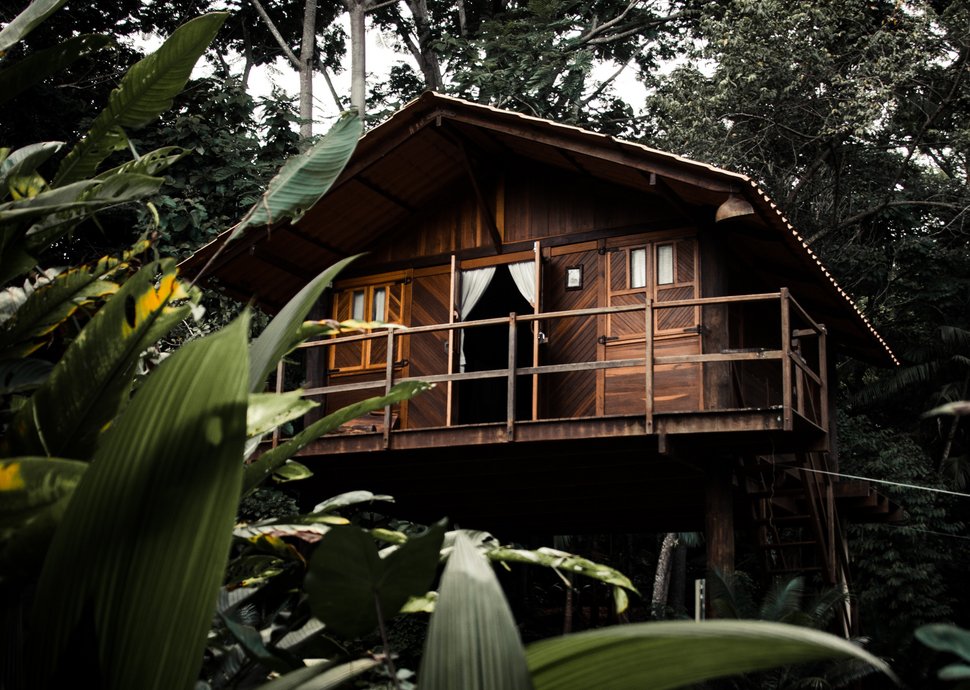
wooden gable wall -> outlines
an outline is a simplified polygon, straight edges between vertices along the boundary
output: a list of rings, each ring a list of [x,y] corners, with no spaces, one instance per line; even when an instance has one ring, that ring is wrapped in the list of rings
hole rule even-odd
[[[661,196],[608,184],[591,177],[531,163],[507,161],[502,170],[481,175],[477,182],[489,209],[483,210],[469,180],[464,178],[449,186],[430,204],[413,212],[410,218],[385,234],[369,250],[369,254],[351,270],[359,276],[369,268],[373,270],[447,263],[450,254],[466,257],[495,253],[489,229],[490,215],[506,245],[522,248],[535,240],[566,241],[568,237],[600,232],[631,230],[646,226],[659,227],[683,224],[683,218]]]

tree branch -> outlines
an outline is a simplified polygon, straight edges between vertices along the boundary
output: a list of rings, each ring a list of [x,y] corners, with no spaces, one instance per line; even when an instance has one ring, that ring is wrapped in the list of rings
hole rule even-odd
[[[257,12],[267,25],[269,30],[283,51],[288,60],[298,69],[301,65],[300,60],[287,44],[275,24],[266,12],[259,0],[250,0]]]

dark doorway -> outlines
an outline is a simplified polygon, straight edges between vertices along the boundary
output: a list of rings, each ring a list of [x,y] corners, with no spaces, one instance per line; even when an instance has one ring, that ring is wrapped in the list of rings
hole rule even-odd
[[[491,378],[463,382],[459,385],[458,404],[459,424],[498,422],[506,420],[507,398],[507,378]],[[500,325],[471,328],[463,331],[466,372],[508,369],[508,325]],[[507,267],[500,265],[485,292],[465,320],[473,320],[506,317],[512,312],[519,314],[532,314],[533,308],[518,290]],[[532,376],[518,376],[516,384],[516,419],[526,419],[531,417]],[[517,329],[516,366],[532,366],[532,333],[529,324],[519,324]]]

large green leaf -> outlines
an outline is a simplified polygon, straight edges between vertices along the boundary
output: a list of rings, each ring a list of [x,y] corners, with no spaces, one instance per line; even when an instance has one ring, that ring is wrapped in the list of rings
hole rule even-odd
[[[55,531],[74,491],[88,465],[77,461],[47,458],[25,457],[0,462],[0,581],[16,576],[36,577]]]
[[[191,151],[177,146],[169,146],[160,148],[144,154],[137,158],[105,171],[97,175],[96,179],[106,179],[118,174],[128,174],[132,173],[151,176],[155,176],[191,153]]]
[[[321,539],[310,560],[305,586],[312,612],[328,628],[343,636],[351,638],[367,634],[377,628],[380,616],[384,621],[397,614],[410,597],[425,594],[434,579],[445,526],[439,524],[431,527],[425,535],[413,538],[382,559],[373,539],[367,531],[354,526],[333,528]]]
[[[9,154],[0,165],[0,198],[5,197],[8,181],[12,178],[33,173],[43,163],[64,146],[63,142],[40,142],[23,147]]]
[[[319,404],[302,398],[302,390],[297,390],[279,394],[273,393],[250,393],[247,415],[247,436],[253,437],[266,433],[291,420],[304,415]]]
[[[322,663],[291,672],[259,687],[258,690],[332,690],[341,686],[349,680],[377,666],[380,662],[374,659],[363,658],[337,666],[332,666],[328,663]]]
[[[64,4],[68,0],[34,0],[31,4],[4,27],[0,34],[0,56],[12,46],[21,40],[29,33]]]
[[[504,562],[514,562],[541,566],[551,568],[559,572],[581,575],[613,586],[615,604],[618,613],[623,613],[629,605],[626,592],[639,593],[629,579],[618,570],[564,551],[544,547],[534,550],[518,549],[500,546],[492,547],[486,545],[483,550],[490,560]]]
[[[73,207],[51,212],[38,220],[28,229],[26,247],[28,251],[43,251],[75,227],[93,212],[109,207],[140,200],[155,194],[164,182],[163,178],[133,173],[118,173],[102,181],[99,185],[86,190],[81,194]]]
[[[65,271],[54,276],[25,295],[22,288],[8,288],[5,294],[17,289],[22,300],[0,332],[0,359],[22,357],[37,349],[45,342],[44,336],[71,316],[77,308],[98,298],[112,294],[118,290],[118,285],[105,279],[126,268],[129,262],[148,248],[149,242],[142,240],[119,257],[105,256],[97,261]]]
[[[39,581],[32,619],[33,629],[40,631],[35,672],[43,674],[71,668],[72,639],[95,639],[101,687],[109,689],[172,690],[192,688],[197,677],[228,554],[241,482],[240,458],[245,440],[248,314],[224,330],[180,348],[148,377],[131,404],[106,436],[75,494],[56,534]]]
[[[93,123],[89,132],[62,161],[53,184],[59,186],[93,176],[101,162],[114,151],[124,146],[127,140],[121,127],[135,128],[144,126],[170,107],[173,99],[184,87],[198,59],[204,52],[226,19],[228,13],[210,13],[194,19],[179,27],[157,51],[132,66],[116,89],[112,91],[107,105]]]
[[[276,367],[280,359],[300,341],[301,326],[309,312],[342,269],[357,257],[349,257],[338,262],[321,273],[296,294],[272,320],[250,347],[250,392],[259,392],[264,388],[267,377]]]
[[[173,300],[188,297],[177,278],[173,259],[141,268],[94,316],[68,348],[44,384],[17,413],[9,429],[7,454],[12,455],[46,455],[88,459],[101,431],[116,415],[126,401],[141,353],[188,315],[190,305],[170,306]],[[159,270],[162,274],[156,286],[156,274]]]
[[[21,393],[36,389],[45,381],[53,368],[53,364],[45,360],[30,358],[32,359],[17,359],[0,361],[0,395],[8,395],[12,393]]]
[[[86,34],[66,40],[55,46],[34,53],[21,60],[15,65],[0,71],[0,105],[12,99],[35,84],[57,73],[80,58],[103,48],[113,42],[109,36]]]
[[[269,184],[267,190],[237,225],[229,240],[234,239],[242,235],[246,228],[256,225],[270,225],[286,218],[297,220],[325,194],[342,171],[354,150],[362,130],[362,125],[355,109],[344,113],[324,137],[305,152],[289,159]]]
[[[450,690],[457,687],[466,690],[490,690],[497,687],[506,690],[526,690],[532,688],[519,632],[505,597],[489,562],[464,534],[459,533],[441,579],[435,611],[431,618],[419,675],[422,690]],[[599,688],[607,686],[594,682],[584,687]]]
[[[915,631],[915,637],[924,645],[936,651],[951,653],[959,656],[966,661],[970,662],[970,631],[952,625],[942,624],[931,624],[922,626]]]
[[[370,412],[409,399],[415,395],[431,388],[430,384],[412,381],[395,385],[388,395],[370,398],[341,409],[311,424],[293,438],[268,451],[246,467],[244,486],[246,492],[250,491],[271,475],[293,455],[321,436],[333,431],[343,424]]]
[[[851,658],[866,662],[895,679],[887,665],[855,644],[830,634],[797,626],[759,621],[731,621],[714,620],[697,623],[684,621],[645,623],[612,627],[544,640],[527,646],[527,655],[529,667],[536,690],[565,690],[595,688],[661,690],[686,686],[714,678],[821,660]]]

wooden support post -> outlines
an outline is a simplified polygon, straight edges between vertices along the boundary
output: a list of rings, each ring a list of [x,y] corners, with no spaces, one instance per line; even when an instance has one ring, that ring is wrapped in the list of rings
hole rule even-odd
[[[782,383],[783,427],[785,431],[793,429],[792,414],[792,363],[789,290],[781,287],[780,292],[781,320],[781,349],[783,354],[782,361]]]
[[[452,253],[451,260],[450,282],[448,308],[448,321],[449,325],[455,322],[457,275],[457,257]],[[447,375],[454,374],[454,369],[456,333],[454,329],[449,329],[447,335]],[[446,413],[445,426],[449,428],[452,424],[453,390],[453,382],[448,380],[446,386]]]
[[[647,298],[645,306],[645,410],[645,427],[648,434],[653,434],[654,400],[654,358],[653,313],[653,298]]]
[[[515,374],[516,362],[516,315],[513,311],[509,316],[508,355],[507,402],[507,440],[511,441],[514,440],[515,403],[515,390],[516,378]]]
[[[726,459],[720,458],[718,466],[708,470],[706,481],[705,537],[707,546],[707,570],[728,574],[733,574],[735,563],[733,490],[731,480],[731,472]]]
[[[385,395],[389,394],[393,385],[394,365],[394,330],[387,330],[387,349],[386,364]],[[390,444],[391,410],[391,405],[387,404],[384,408],[383,441],[383,448],[388,449]]]
[[[541,312],[541,257],[539,241],[535,241],[534,246],[534,314],[538,316]],[[540,322],[536,320],[532,322],[533,348],[532,367],[539,367],[539,346]],[[538,396],[539,374],[532,374],[532,404],[531,417],[533,421],[538,420]]]

